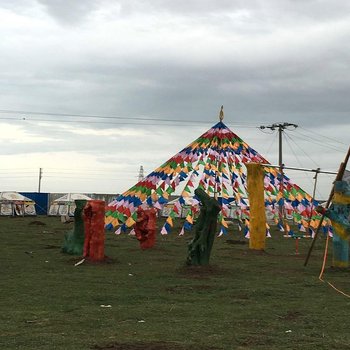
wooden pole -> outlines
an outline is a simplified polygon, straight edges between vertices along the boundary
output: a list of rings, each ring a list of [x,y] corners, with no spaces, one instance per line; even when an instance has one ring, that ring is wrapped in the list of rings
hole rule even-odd
[[[266,226],[266,216],[264,198],[264,174],[263,169],[261,165],[257,163],[246,163],[247,171],[247,186],[250,210],[250,233],[249,248],[255,250],[265,250]]]
[[[103,261],[105,258],[104,251],[105,235],[104,228],[105,206],[105,202],[101,200],[89,200],[84,209],[84,215],[85,237],[83,251],[83,256],[89,260],[94,262]]]
[[[304,266],[307,266],[310,257],[319,232],[323,222],[325,216],[323,213],[322,216],[320,220],[313,239],[306,258],[305,263],[304,261]],[[340,181],[342,178],[344,174],[350,155],[350,146],[344,160],[340,165],[335,181]],[[334,193],[334,182],[328,199],[326,203],[325,209],[328,209],[332,201]]]
[[[320,170],[320,168],[317,168],[316,172],[314,177],[315,183],[314,181],[314,186],[313,190],[312,199],[313,200],[311,205],[309,219],[307,227],[306,232],[309,233],[310,224],[312,217],[312,212],[314,208],[314,203],[316,190],[317,184],[317,180],[319,172],[317,170]]]

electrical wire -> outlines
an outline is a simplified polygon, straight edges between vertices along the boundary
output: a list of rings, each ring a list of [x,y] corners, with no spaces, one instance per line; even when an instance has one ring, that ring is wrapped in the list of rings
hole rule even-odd
[[[36,175],[13,175],[10,180],[14,178],[34,178],[38,176]],[[0,178],[4,178],[8,179],[8,176],[0,176]]]
[[[290,139],[294,144],[313,164],[317,167],[319,167],[319,164],[318,164],[305,152],[303,148],[302,148],[291,138],[290,137],[288,134],[285,134],[286,138],[285,138],[286,140]]]
[[[118,181],[130,180],[130,177],[124,178],[114,178],[96,177],[90,177],[72,176],[57,176],[45,175],[47,176],[42,176],[42,178],[68,179],[78,179],[83,181],[88,180],[99,180],[103,179],[105,182],[105,180]],[[137,178],[136,174],[135,177],[136,178]]]
[[[295,137],[299,137],[299,139],[302,139],[307,141],[311,143],[310,139],[311,140],[313,141],[312,143],[319,145],[326,148],[330,148],[335,151],[343,153],[347,150],[338,148],[328,142],[323,142],[315,138],[304,134],[298,131],[297,132],[298,135]]]
[[[20,119],[10,118],[4,118],[0,117],[0,120],[4,119],[5,120],[10,120],[20,122],[27,122],[32,123],[36,122],[57,123],[63,124],[67,123],[76,124],[90,124],[111,125],[124,126],[129,125],[142,126],[146,127],[151,126],[170,126],[179,127],[197,126],[198,122],[196,121],[186,121],[190,124],[180,124],[184,121],[178,121],[178,123],[173,122],[172,124],[163,122],[159,123],[149,123],[151,122],[144,123],[136,122],[138,123],[128,122],[113,122],[91,121],[65,120],[41,119],[36,118],[34,119],[24,118]],[[234,124],[234,127],[247,128],[256,128],[256,126],[253,126],[241,124]],[[212,123],[208,121],[209,122],[201,122],[208,125]]]
[[[9,174],[18,173],[18,172],[14,170],[15,171],[6,171],[0,170],[0,176],[2,175]],[[31,171],[20,171],[20,174],[30,174],[37,173],[39,172]]]
[[[66,123],[91,124],[117,125],[119,126],[128,125],[149,126],[187,126],[190,124],[172,124],[161,122],[161,124],[157,123],[152,123],[148,122],[144,123],[136,122],[137,123],[129,122],[113,122],[107,121],[109,122],[96,121],[86,120],[88,121],[74,120],[63,120],[47,119],[31,118],[33,119],[26,118],[18,119],[12,118],[11,120],[19,122],[19,121],[30,122],[30,123],[37,122],[55,123],[66,124]],[[0,121],[2,119],[10,120],[10,118],[4,118],[0,117]],[[191,122],[194,123],[196,122]]]
[[[289,140],[293,141],[294,142],[292,138],[286,133],[284,133],[286,142],[289,146],[290,149],[298,163],[300,167],[304,167],[303,166],[301,162],[296,153],[295,153],[293,148],[289,142]],[[311,180],[309,176],[306,176],[307,179],[312,187],[314,186],[314,184],[312,180]],[[318,190],[316,187],[317,196],[318,195],[320,199],[322,196],[322,195]],[[307,175],[306,172],[305,173],[304,171],[305,175]],[[295,144],[297,145],[296,142]]]
[[[332,138],[328,136],[323,135],[315,131],[312,131],[303,127],[299,127],[302,129],[306,131],[311,133],[312,134],[316,134],[324,138],[326,138],[332,141],[343,145],[348,146],[348,145],[336,139]]]
[[[306,141],[314,145],[317,145],[322,147],[325,149],[334,151],[340,153],[344,153],[344,150],[342,150],[338,148],[336,148],[328,144],[328,146],[326,143],[322,143],[322,142],[317,140],[313,140],[311,141],[307,136],[295,135],[294,138],[297,139],[304,141]]]
[[[265,154],[268,154],[269,153],[271,149],[273,144],[275,143],[276,139],[274,138],[272,138],[272,140]]]
[[[271,135],[276,133],[278,131],[274,130],[269,129],[265,131],[265,129],[262,129],[261,126],[257,126],[257,129],[264,134]],[[269,130],[271,131],[268,131]]]
[[[62,171],[54,171],[46,170],[46,167],[43,172],[43,173],[53,175],[65,174],[76,175],[81,175],[85,176],[96,175],[116,174],[123,172],[121,173],[125,174],[134,174],[137,172],[127,171],[102,171],[80,171],[74,170],[74,169],[70,171],[66,170]]]
[[[117,116],[106,116],[96,115],[74,114],[63,113],[41,112],[27,111],[19,110],[0,110],[0,113],[18,114],[35,115],[50,116],[54,116],[71,117],[89,119],[89,118],[98,119],[110,119],[127,120],[150,121],[157,121],[174,122],[178,122],[180,120],[172,119],[159,118],[147,117],[139,117]],[[190,123],[194,121],[182,120],[180,122]],[[196,123],[208,123],[203,121],[196,121]]]
[[[16,114],[29,115],[36,115],[58,117],[69,117],[73,118],[94,119],[121,120],[127,120],[124,122],[108,122],[108,124],[127,125],[139,125],[141,124],[138,122],[148,122],[141,125],[157,125],[159,124],[155,124],[147,123],[150,121],[161,122],[161,125],[167,125],[171,126],[178,125],[184,126],[188,124],[207,124],[211,123],[210,121],[196,120],[183,120],[163,118],[157,118],[145,116],[143,117],[117,116],[107,116],[95,115],[75,114],[61,113],[43,112],[25,111],[19,110],[0,110],[0,113]],[[13,120],[22,121],[26,120],[30,121],[53,122],[58,122],[62,123],[67,122],[75,123],[80,121],[73,120],[41,119],[24,117],[17,119],[16,118],[0,117],[0,119],[9,120]],[[256,128],[256,126],[252,124],[242,123],[241,124],[237,123],[235,126]],[[83,121],[87,123],[100,124],[106,124],[106,121],[87,121]],[[164,124],[164,122],[170,122],[176,124]],[[137,123],[130,122],[130,120],[137,121]]]

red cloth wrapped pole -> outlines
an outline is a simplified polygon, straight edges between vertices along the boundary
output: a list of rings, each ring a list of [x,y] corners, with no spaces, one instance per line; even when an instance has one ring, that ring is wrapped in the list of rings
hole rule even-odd
[[[105,257],[104,252],[105,232],[104,228],[105,206],[105,202],[101,200],[90,200],[86,205],[84,209],[85,240],[84,241],[84,258],[96,262],[103,261]]]
[[[146,229],[146,235],[142,237],[144,239],[140,240],[140,245],[141,249],[147,249],[151,248],[155,245],[156,233],[157,212],[158,211],[154,208],[150,208],[144,211],[147,218]]]
[[[146,230],[147,222],[148,218],[146,214],[146,211],[140,206],[137,210],[137,216],[136,223],[134,227],[136,237],[141,243],[146,237],[147,232]]]

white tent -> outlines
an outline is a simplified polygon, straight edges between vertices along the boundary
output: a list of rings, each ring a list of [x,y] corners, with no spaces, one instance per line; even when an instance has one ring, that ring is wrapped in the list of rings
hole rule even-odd
[[[75,205],[75,200],[89,200],[93,199],[83,194],[71,193],[69,193],[53,201],[50,206],[49,213],[50,216],[68,216],[66,215],[72,216],[74,215]]]
[[[185,203],[179,207],[179,211],[178,209],[179,214],[175,214],[176,218],[177,217],[185,218],[187,216],[188,212],[192,205],[198,206],[198,201],[193,202],[193,197],[184,197],[184,201]],[[177,198],[171,201],[170,201],[165,205],[164,206],[161,211],[161,216],[164,217],[168,217],[175,204],[176,204],[178,200]]]
[[[0,192],[0,216],[12,216],[16,215],[21,216],[36,216],[35,206],[35,202],[31,199],[20,194],[16,192]]]

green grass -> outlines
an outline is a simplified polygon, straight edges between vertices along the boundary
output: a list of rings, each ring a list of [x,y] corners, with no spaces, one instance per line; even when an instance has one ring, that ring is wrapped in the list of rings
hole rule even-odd
[[[295,240],[282,238],[280,232],[272,232],[273,237],[267,240],[266,253],[257,253],[249,250],[247,244],[229,244],[228,240],[242,239],[237,232],[215,240],[210,267],[186,267],[187,243],[191,237],[190,233],[181,238],[175,233],[163,237],[159,235],[155,249],[141,252],[136,238],[125,235],[117,236],[107,232],[106,254],[110,259],[108,263],[74,265],[80,258],[60,253],[64,233],[74,224],[63,224],[56,218],[39,217],[35,218],[0,218],[0,349],[101,349],[105,348],[126,349],[333,349],[350,349],[349,316],[350,300],[318,280],[322,259],[324,239],[318,240],[307,268],[302,267],[311,241],[304,239],[299,241],[299,255],[295,255]],[[329,270],[324,277],[346,292],[350,293],[349,273]],[[36,220],[46,225],[32,224]]]

